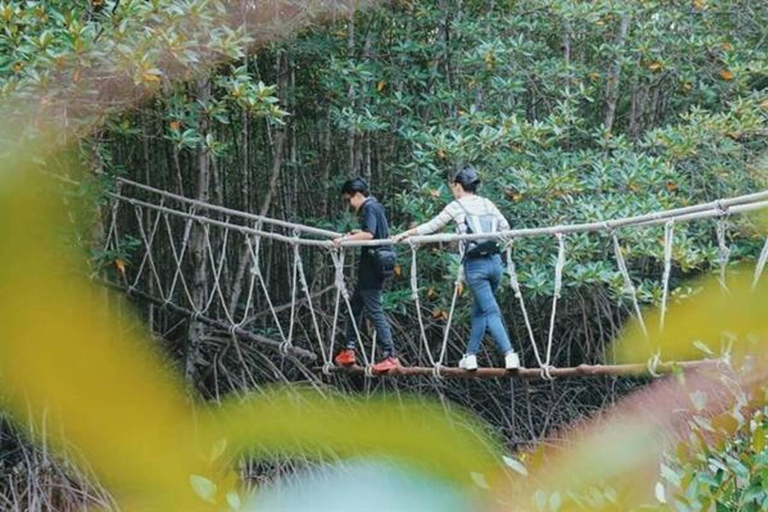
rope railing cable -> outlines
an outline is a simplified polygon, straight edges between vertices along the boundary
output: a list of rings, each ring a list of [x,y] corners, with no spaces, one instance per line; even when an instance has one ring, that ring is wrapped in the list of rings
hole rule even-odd
[[[589,232],[610,231],[623,227],[647,227],[666,224],[667,221],[684,222],[717,217],[723,215],[715,203],[707,203],[707,209],[698,208],[694,213],[683,212],[679,211],[695,207],[690,207],[640,216],[588,223],[572,224],[535,228],[523,228],[496,232],[493,236],[502,242],[506,239],[515,238],[548,236],[560,233],[565,235],[582,232]],[[446,242],[476,240],[488,238],[489,234],[467,234],[445,233],[439,234],[412,236],[410,240],[422,244]],[[729,214],[744,213],[768,208],[768,200],[749,202],[739,202],[734,206],[728,206]],[[394,243],[390,240],[370,240],[366,241],[346,241],[341,244],[345,247],[362,246],[374,246]],[[724,200],[720,202],[721,207],[742,198],[735,198],[731,200]],[[328,242],[318,242],[324,244]]]
[[[117,178],[118,185],[126,185],[158,195],[162,197],[169,198],[181,203],[192,205],[202,209],[219,212],[227,215],[240,217],[247,220],[260,222],[264,224],[269,224],[295,231],[296,230],[310,234],[321,236],[328,238],[335,238],[342,235],[333,231],[280,220],[260,215],[250,213],[186,197],[123,178]]]
[[[753,199],[768,198],[768,191],[721,201],[639,216],[596,222],[536,228],[517,229],[497,232],[495,236],[501,241],[505,239],[574,233],[593,231],[610,231],[620,227],[631,226],[649,226],[663,224],[672,219],[681,222],[722,216],[721,209],[727,207],[730,214],[743,213],[760,209],[768,208],[768,200],[757,201]],[[139,200],[115,194],[110,196],[130,203],[189,218],[221,227],[227,227],[226,223],[198,215],[193,215]],[[413,242],[428,243],[462,241],[488,238],[488,234],[434,234],[414,236],[410,238]],[[248,233],[291,244],[292,237],[251,228],[247,226],[230,224],[228,228],[244,233]],[[390,238],[379,240],[343,241],[341,247],[358,247],[386,245],[394,243]],[[301,238],[298,243],[309,246],[330,247],[331,241]],[[292,227],[302,228],[300,224],[286,223]]]
[[[768,207],[768,190],[755,193],[678,208],[612,220],[586,223],[506,231],[498,233],[508,237],[517,237],[564,234],[582,231],[612,230],[621,227],[638,224],[643,225],[663,224],[668,220],[674,218],[679,221],[718,216],[724,208],[736,212],[741,212]],[[192,199],[122,178],[118,178],[118,184],[128,185],[182,202],[196,205],[201,208],[272,224],[292,230],[297,229],[301,231],[331,238],[335,238],[342,235],[335,232],[248,213]],[[476,238],[487,237],[486,233],[472,235],[454,235],[458,237],[446,240],[440,235],[428,235],[413,237],[416,241],[425,242],[436,241],[471,240]],[[342,246],[367,245],[376,245],[386,242],[378,240],[372,243],[368,241],[344,241]],[[320,241],[315,242],[328,243]]]

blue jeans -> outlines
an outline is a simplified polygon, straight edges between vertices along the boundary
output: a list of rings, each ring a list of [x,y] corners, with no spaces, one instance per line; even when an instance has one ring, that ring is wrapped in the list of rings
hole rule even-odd
[[[394,356],[395,352],[392,337],[390,326],[383,309],[382,300],[382,290],[374,288],[357,288],[354,293],[351,299],[350,304],[356,325],[361,332],[363,331],[362,321],[364,312],[366,313],[376,329],[378,342],[382,349],[384,357]],[[346,329],[346,345],[348,349],[355,349],[357,339],[352,320],[348,317]]]
[[[465,278],[473,296],[472,321],[470,339],[466,350],[467,354],[473,355],[477,353],[487,330],[496,342],[501,352],[505,354],[513,350],[506,327],[501,316],[501,312],[494,295],[499,286],[504,271],[499,254],[493,256],[466,260],[464,264]]]

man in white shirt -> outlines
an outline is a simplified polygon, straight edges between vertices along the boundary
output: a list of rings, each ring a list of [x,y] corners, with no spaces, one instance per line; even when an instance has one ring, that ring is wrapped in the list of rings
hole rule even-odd
[[[467,370],[476,370],[478,366],[476,355],[486,331],[491,334],[505,358],[505,368],[516,369],[520,366],[519,356],[513,349],[495,297],[504,270],[495,238],[491,237],[486,240],[475,240],[463,242],[463,262],[466,281],[473,295],[472,322],[471,334],[465,353],[458,366]],[[472,166],[465,166],[451,179],[450,186],[454,200],[450,203],[432,220],[393,237],[396,242],[413,235],[426,235],[439,230],[452,220],[456,222],[458,233],[491,233],[509,229],[509,223],[491,201],[476,194],[480,181],[478,174]]]

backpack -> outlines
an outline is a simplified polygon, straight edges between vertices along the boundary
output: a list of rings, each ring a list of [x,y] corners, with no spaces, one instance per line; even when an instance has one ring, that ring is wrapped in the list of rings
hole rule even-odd
[[[487,211],[480,215],[471,215],[460,201],[457,200],[458,205],[464,210],[465,216],[466,234],[489,233],[487,234],[498,232],[498,218],[493,214]],[[500,253],[496,238],[492,239],[479,239],[467,241],[465,243],[464,260],[470,260],[490,256]]]

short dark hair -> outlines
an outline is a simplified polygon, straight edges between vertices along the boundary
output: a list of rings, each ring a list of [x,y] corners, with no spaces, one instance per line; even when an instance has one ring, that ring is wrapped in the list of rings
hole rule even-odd
[[[357,191],[367,197],[371,194],[367,182],[363,178],[359,176],[348,180],[344,182],[341,189],[340,194],[354,195]]]

